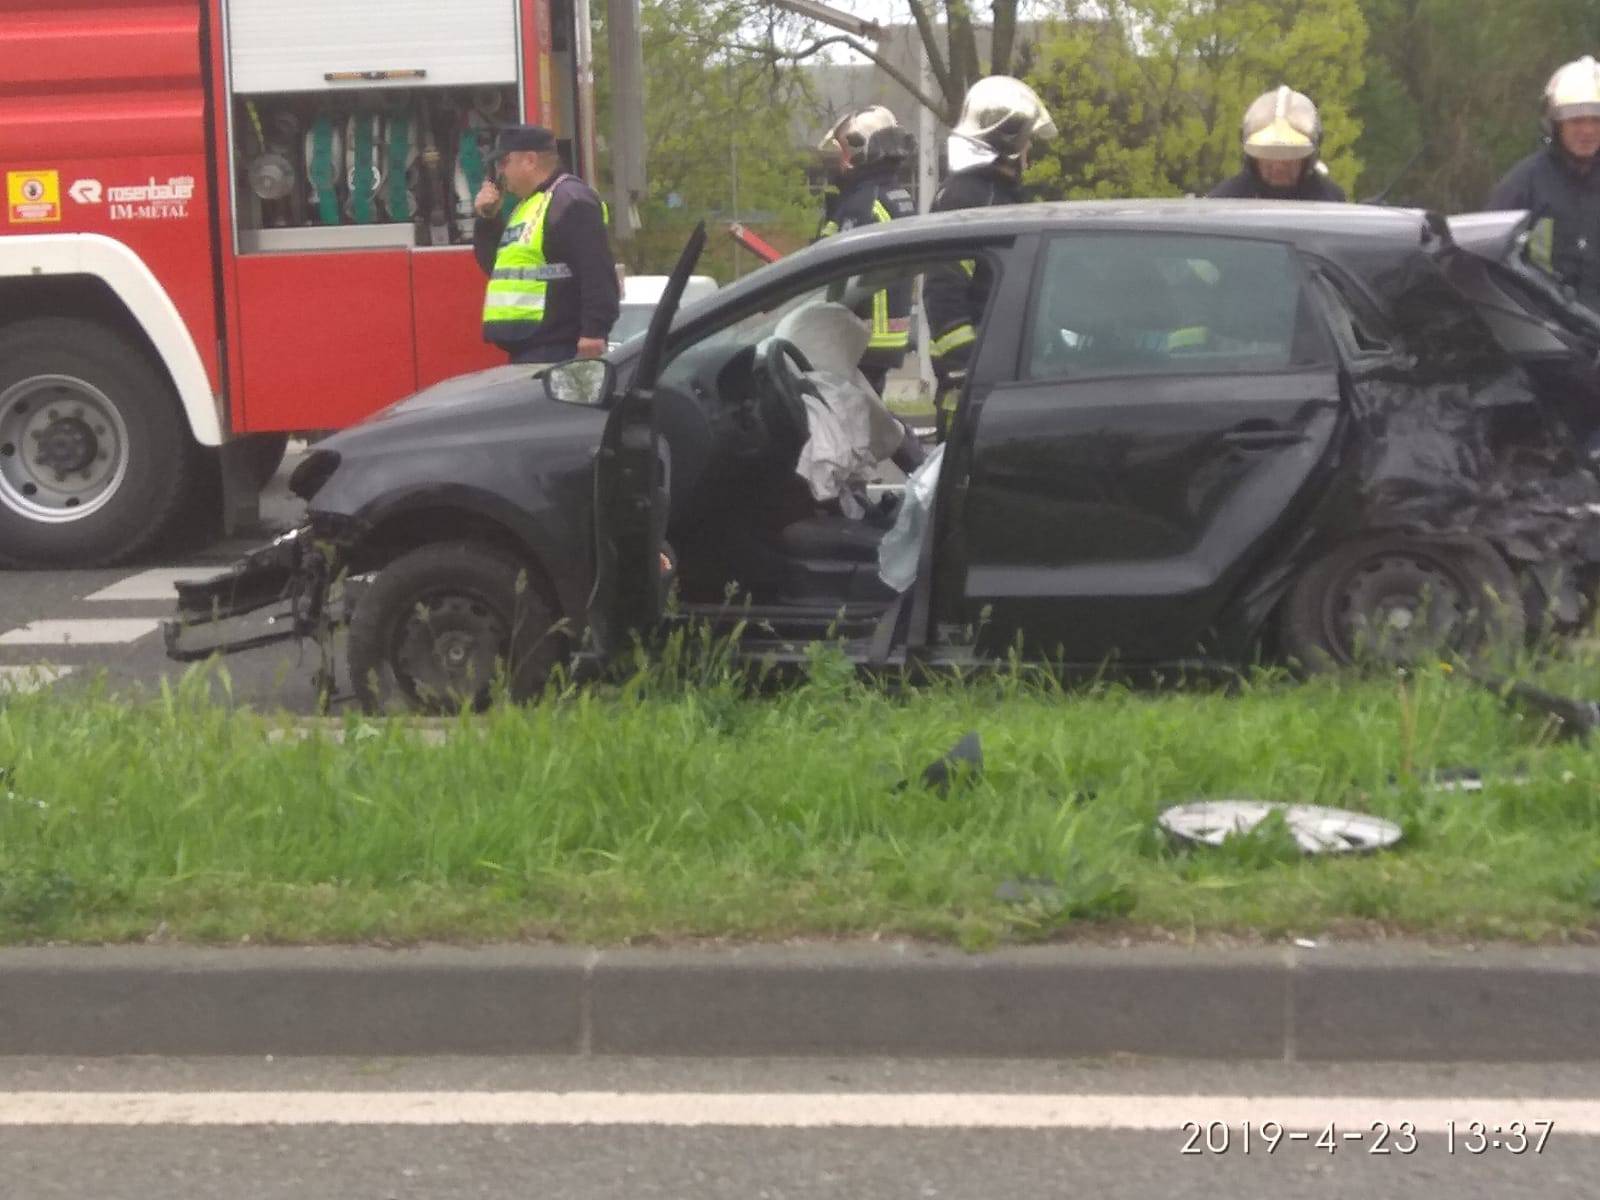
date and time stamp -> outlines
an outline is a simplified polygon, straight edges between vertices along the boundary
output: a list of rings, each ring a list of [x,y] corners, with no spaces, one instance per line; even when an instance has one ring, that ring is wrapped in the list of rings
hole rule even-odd
[[[1351,1127],[1331,1122],[1311,1129],[1268,1119],[1260,1121],[1184,1121],[1181,1131],[1180,1154],[1199,1156],[1246,1155],[1268,1156],[1296,1150],[1334,1155],[1344,1153],[1405,1156],[1431,1152],[1466,1157],[1496,1154],[1538,1156],[1545,1152],[1556,1126],[1553,1120],[1512,1121],[1504,1123],[1453,1120],[1423,1128],[1410,1121],[1376,1121]]]

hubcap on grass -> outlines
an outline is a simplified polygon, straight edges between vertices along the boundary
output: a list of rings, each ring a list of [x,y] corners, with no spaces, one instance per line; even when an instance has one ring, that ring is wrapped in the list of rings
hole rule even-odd
[[[1395,844],[1403,834],[1398,824],[1367,814],[1313,805],[1287,805],[1273,802],[1227,799],[1182,805],[1165,810],[1157,821],[1168,834],[1189,843],[1218,846],[1231,837],[1249,835],[1271,815],[1279,813],[1299,849],[1306,854],[1367,852]]]

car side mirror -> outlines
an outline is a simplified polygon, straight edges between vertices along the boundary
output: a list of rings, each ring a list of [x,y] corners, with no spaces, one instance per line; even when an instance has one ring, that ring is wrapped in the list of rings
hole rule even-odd
[[[553,401],[566,404],[593,407],[601,407],[611,393],[614,380],[614,369],[611,363],[603,359],[593,358],[572,360],[552,367],[543,374],[546,395]]]

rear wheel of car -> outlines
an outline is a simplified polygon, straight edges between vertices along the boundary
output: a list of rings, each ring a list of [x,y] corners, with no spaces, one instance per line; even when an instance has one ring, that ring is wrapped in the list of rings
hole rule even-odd
[[[1286,656],[1309,670],[1325,670],[1353,664],[1398,665],[1457,655],[1474,660],[1521,645],[1526,635],[1526,620],[1519,586],[1513,572],[1492,546],[1478,539],[1433,540],[1396,534],[1361,539],[1341,545],[1307,569],[1293,585],[1283,610],[1282,639]]]
[[[521,702],[536,697],[565,650],[565,637],[554,629],[555,614],[535,588],[528,568],[494,549],[474,543],[442,543],[410,551],[382,569],[361,597],[350,622],[347,652],[352,685],[363,708],[370,712],[404,710],[439,714],[487,707],[502,684],[510,698]]]
[[[0,329],[0,563],[13,566],[86,567],[124,562],[150,548],[175,522],[191,492],[200,457],[171,384],[141,348],[111,327],[84,320],[40,317]]]

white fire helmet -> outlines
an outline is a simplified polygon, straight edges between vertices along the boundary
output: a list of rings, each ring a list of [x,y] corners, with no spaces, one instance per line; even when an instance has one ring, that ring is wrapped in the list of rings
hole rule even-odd
[[[1057,127],[1037,94],[1025,83],[1010,76],[996,75],[980,79],[968,89],[954,134],[988,145],[1002,159],[1017,159],[1035,138],[1050,139],[1057,135]]]
[[[1315,104],[1306,96],[1285,85],[1259,96],[1247,109],[1242,124],[1241,134],[1244,152],[1253,158],[1284,161],[1311,158],[1319,153],[1323,133],[1321,119]]]
[[[819,142],[817,149],[826,156],[839,155],[843,146],[842,166],[853,167],[880,160],[906,157],[910,148],[911,135],[901,127],[892,111],[882,105],[873,105],[852,111],[837,122]]]
[[[1544,94],[1546,132],[1552,132],[1554,124],[1575,118],[1600,116],[1600,64],[1590,55],[1558,68],[1549,81]]]

